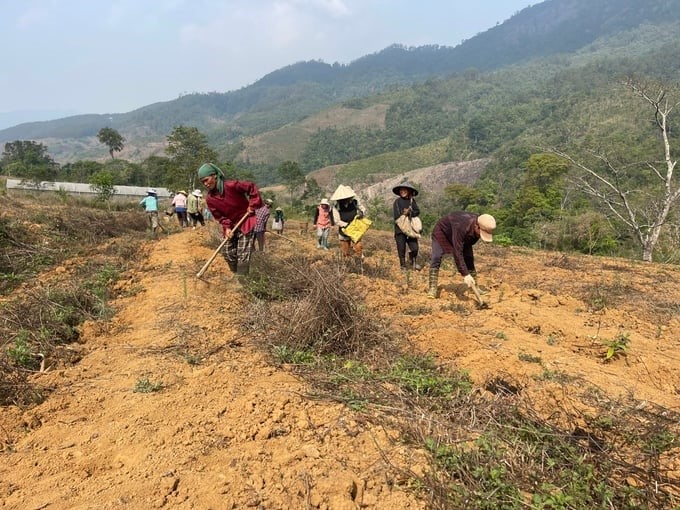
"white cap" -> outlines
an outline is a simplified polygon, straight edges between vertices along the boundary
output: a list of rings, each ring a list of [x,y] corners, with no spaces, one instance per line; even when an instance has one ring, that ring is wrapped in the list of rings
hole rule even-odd
[[[480,230],[480,237],[483,241],[487,242],[491,242],[493,237],[493,232],[496,227],[496,222],[494,217],[488,214],[483,214],[478,217],[477,222],[479,226]]]

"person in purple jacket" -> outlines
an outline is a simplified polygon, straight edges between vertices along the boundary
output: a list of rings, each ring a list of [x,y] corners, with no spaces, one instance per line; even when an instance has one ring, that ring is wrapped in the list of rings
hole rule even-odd
[[[435,225],[431,235],[432,243],[432,251],[429,275],[429,284],[428,297],[437,298],[438,275],[443,254],[452,254],[455,263],[459,273],[463,276],[465,284],[470,288],[474,287],[476,274],[474,261],[473,246],[480,238],[486,242],[491,242],[496,225],[495,218],[488,214],[479,214],[461,211],[449,214],[439,219]]]

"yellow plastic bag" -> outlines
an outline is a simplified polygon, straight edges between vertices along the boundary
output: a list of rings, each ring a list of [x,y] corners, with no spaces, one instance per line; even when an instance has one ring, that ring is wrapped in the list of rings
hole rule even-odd
[[[355,217],[349,225],[343,229],[342,228],[342,233],[347,236],[355,243],[359,242],[368,229],[372,223],[372,221],[364,217]]]

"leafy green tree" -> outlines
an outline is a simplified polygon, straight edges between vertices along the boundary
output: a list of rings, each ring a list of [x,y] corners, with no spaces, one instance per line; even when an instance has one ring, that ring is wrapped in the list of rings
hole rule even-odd
[[[207,136],[194,127],[182,126],[176,126],[167,138],[168,146],[165,151],[171,156],[172,166],[168,167],[168,174],[165,181],[167,187],[178,190],[183,188],[192,189],[196,188],[197,179],[196,175],[199,167],[206,162],[214,162],[217,158],[217,152],[209,146]]]
[[[57,173],[59,167],[57,163],[49,156],[47,147],[41,143],[30,141],[16,141],[6,143],[4,151],[2,154],[2,168],[4,174],[22,178],[23,180],[32,182],[36,187],[43,181],[52,181]]]
[[[99,141],[107,146],[109,150],[109,153],[112,159],[114,158],[114,152],[118,152],[122,151],[124,147],[124,143],[125,139],[118,131],[109,127],[105,127],[100,129],[97,135]]]
[[[65,164],[61,166],[58,177],[58,180],[62,181],[84,183],[89,182],[91,177],[103,167],[102,163],[89,160],[82,160]]]
[[[146,180],[143,167],[139,164],[120,159],[116,160],[109,160],[103,165],[102,170],[109,172],[113,177],[115,184],[138,186],[142,186],[146,185]]]
[[[90,179],[90,187],[97,195],[97,199],[108,204],[115,193],[114,180],[113,176],[110,172],[103,170],[92,175]]]
[[[167,157],[154,155],[147,158],[142,162],[143,173],[144,177],[143,186],[151,187],[155,187],[166,184],[166,180],[168,176],[173,174],[174,164],[171,159]]]
[[[553,154],[532,154],[524,165],[525,172],[516,197],[510,207],[509,215],[505,223],[512,234],[513,242],[524,244],[530,244],[535,239],[533,225],[549,222],[556,218],[563,207],[564,189],[564,177],[569,168],[568,163]]]
[[[308,199],[312,200],[316,200],[322,198],[324,192],[315,179],[310,177],[305,180],[305,188],[302,197],[303,201]]]
[[[446,186],[444,190],[445,195],[452,203],[454,209],[465,210],[472,204],[478,204],[483,198],[482,192],[473,188],[463,184],[454,183]]]
[[[278,167],[278,174],[282,181],[287,187],[289,191],[292,205],[295,190],[305,182],[305,175],[298,163],[293,161],[285,161]]]

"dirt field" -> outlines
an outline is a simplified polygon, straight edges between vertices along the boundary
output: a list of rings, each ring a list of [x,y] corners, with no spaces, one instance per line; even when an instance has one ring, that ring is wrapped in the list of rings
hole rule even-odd
[[[0,409],[0,438],[5,446],[0,456],[0,507],[10,509],[132,509],[163,508],[226,509],[234,508],[407,509],[424,508],[394,467],[423,471],[423,456],[400,443],[394,432],[371,424],[343,405],[307,399],[305,384],[284,368],[273,367],[236,325],[248,306],[239,286],[219,256],[201,280],[194,276],[211,254],[208,228],[178,232],[147,244],[144,255],[119,284],[115,318],[106,324],[88,323],[83,328],[80,363],[70,368],[49,370],[35,376],[38,383],[55,388],[43,404],[24,410],[14,407]],[[440,299],[426,297],[427,269],[413,274],[406,293],[389,233],[369,232],[366,238],[366,264],[386,268],[386,279],[353,274],[353,281],[365,291],[369,306],[404,327],[420,349],[435,353],[438,362],[466,369],[480,388],[495,376],[519,382],[538,408],[578,407],[577,393],[585,387],[598,388],[610,396],[625,395],[680,411],[680,267],[508,248],[478,243],[476,254],[480,285],[489,308],[480,311],[449,263],[440,273]],[[269,258],[295,250],[315,250],[313,234],[288,233],[289,241],[271,236]],[[627,354],[605,362],[608,342],[625,336],[629,340]],[[193,365],[182,354],[182,345],[200,346],[206,357]],[[569,376],[575,382],[566,386],[538,376],[545,372]],[[163,386],[159,392],[132,391],[142,384]],[[336,240],[326,256],[337,257]],[[422,241],[422,253],[429,254],[428,239]]]

